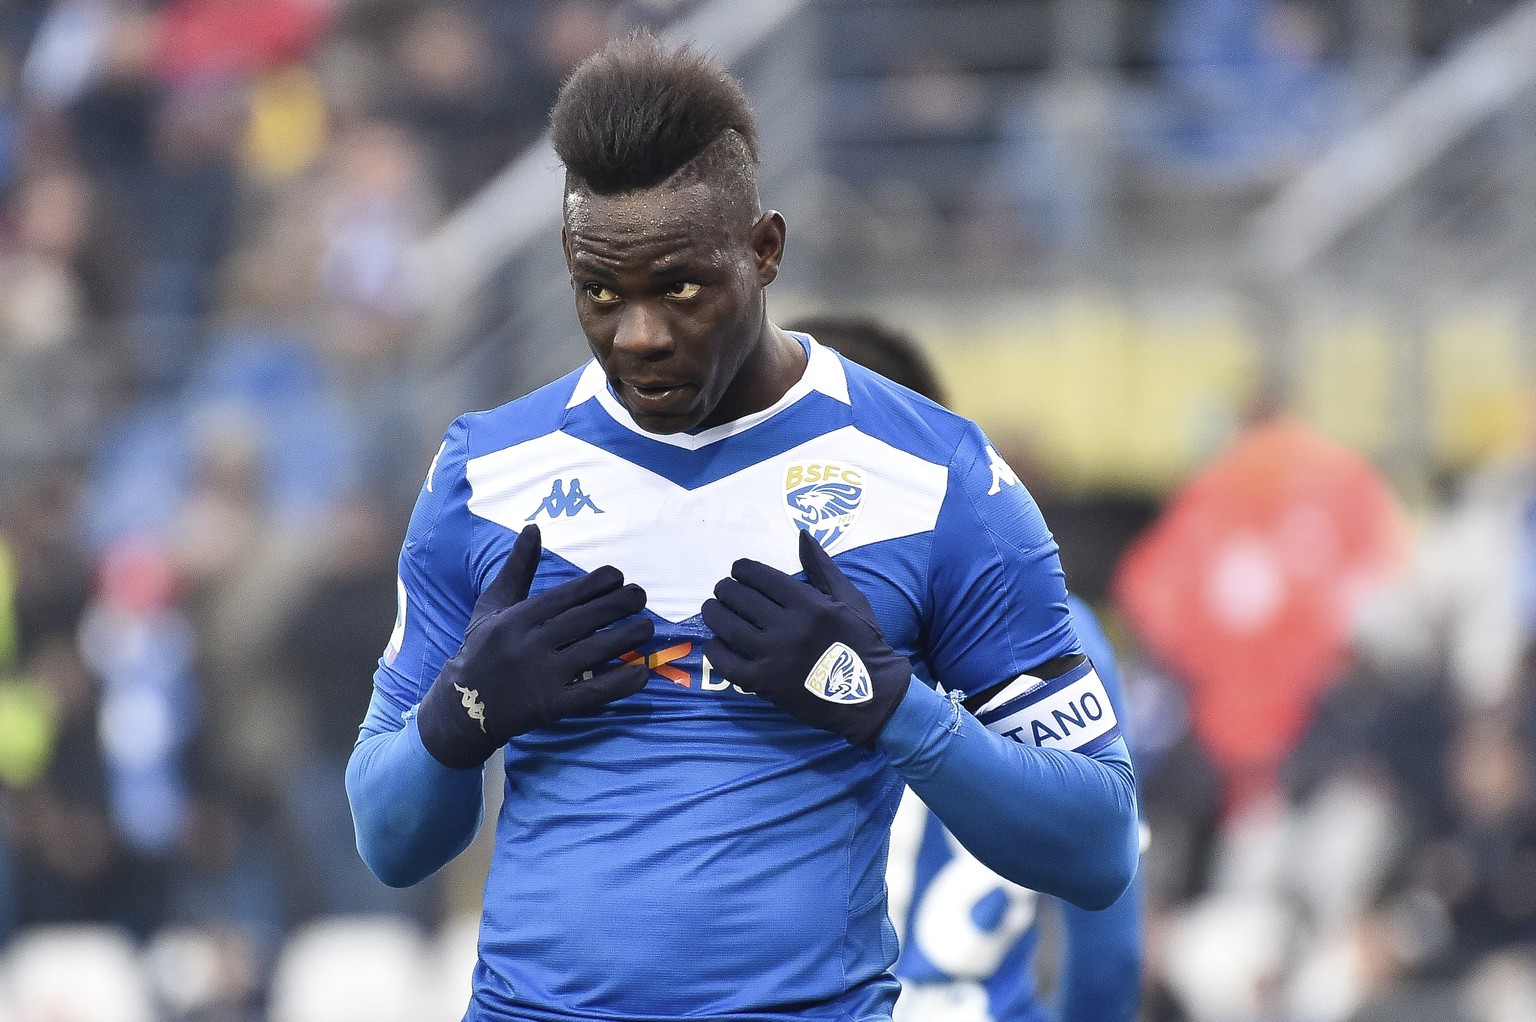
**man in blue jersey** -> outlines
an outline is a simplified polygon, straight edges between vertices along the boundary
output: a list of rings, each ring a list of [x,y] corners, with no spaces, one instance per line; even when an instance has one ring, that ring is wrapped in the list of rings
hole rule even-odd
[[[1137,846],[1133,773],[1109,698],[1073,630],[1055,544],[1023,486],[974,425],[771,323],[764,299],[784,253],[785,220],[758,207],[756,127],[739,85],[705,58],[640,35],[610,44],[572,73],[551,115],[555,148],[566,168],[563,243],[579,320],[595,357],[570,375],[506,406],[457,419],[429,467],[400,558],[399,611],[346,779],[362,857],[385,883],[412,885],[460,853],[481,824],[483,763],[500,753],[507,778],[485,895],[469,1020],[645,1022],[667,1019],[882,1022],[891,1018],[897,945],[886,911],[884,871],[889,828],[905,782],[978,859],[1009,880],[1096,909],[1112,904],[1132,880]]]
[[[1040,943],[1037,893],[1000,878],[959,845],[921,801],[909,792],[903,799],[894,822],[888,867],[890,913],[903,947],[894,971],[904,986],[894,1016],[902,1022],[1133,1022],[1140,1002],[1142,906],[1139,880],[1109,909],[1094,912],[1059,902],[1062,944],[1054,1011],[1046,1009],[1037,989],[1034,959]],[[786,324],[786,328],[811,335],[843,356],[942,405],[947,402],[939,377],[914,337],[870,316],[814,315]],[[1068,602],[1075,629],[1119,716],[1125,709],[1115,655],[1092,609],[1071,593]]]

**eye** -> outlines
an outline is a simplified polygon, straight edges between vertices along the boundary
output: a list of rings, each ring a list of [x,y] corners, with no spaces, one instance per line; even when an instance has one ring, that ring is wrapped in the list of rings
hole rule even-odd
[[[619,300],[619,296],[609,288],[595,283],[584,284],[584,291],[590,300],[599,305],[607,305],[615,303]]]
[[[702,288],[700,284],[689,282],[678,282],[670,285],[667,291],[667,297],[674,300],[687,301],[699,294]]]

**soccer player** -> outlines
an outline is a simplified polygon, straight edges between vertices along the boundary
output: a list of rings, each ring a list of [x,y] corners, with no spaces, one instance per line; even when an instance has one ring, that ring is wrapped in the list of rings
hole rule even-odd
[[[400,558],[400,608],[347,777],[361,855],[385,883],[411,885],[459,854],[480,826],[482,764],[500,752],[507,776],[484,902],[469,1021],[888,1020],[898,991],[883,877],[889,828],[905,782],[975,856],[1008,880],[1096,909],[1113,903],[1130,882],[1138,853],[1134,777],[1113,709],[1073,630],[1055,544],[1031,499],[977,427],[772,324],[764,300],[785,249],[785,219],[758,206],[756,125],[739,85],[707,59],[640,34],[611,44],[573,72],[551,113],[555,148],[566,169],[563,241],[578,318],[595,358],[568,376],[508,405],[457,419],[429,467]]]
[[[894,970],[904,987],[894,1015],[902,1022],[1133,1022],[1140,1002],[1142,907],[1139,880],[1109,909],[1090,911],[1059,902],[1063,946],[1054,1011],[1048,1011],[1038,995],[1034,961],[1039,942],[1036,893],[1000,878],[962,848],[911,791],[904,796],[894,823],[888,870],[892,917],[903,947]],[[786,329],[807,334],[851,360],[942,405],[946,399],[938,376],[915,338],[890,324],[870,317],[822,314],[784,324]],[[1074,594],[1067,597],[1076,631],[1119,716],[1124,705],[1115,654],[1092,609]]]

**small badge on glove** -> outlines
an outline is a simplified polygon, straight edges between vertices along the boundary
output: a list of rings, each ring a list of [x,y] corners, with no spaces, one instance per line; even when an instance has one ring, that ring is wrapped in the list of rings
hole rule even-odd
[[[873,684],[864,663],[853,649],[841,642],[834,642],[820,657],[806,678],[804,687],[813,694],[830,702],[842,704],[857,704],[870,701],[873,696]]]

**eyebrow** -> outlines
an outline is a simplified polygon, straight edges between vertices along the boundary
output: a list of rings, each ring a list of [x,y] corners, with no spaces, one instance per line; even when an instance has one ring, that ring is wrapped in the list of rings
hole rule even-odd
[[[670,254],[657,259],[645,269],[648,277],[655,279],[674,278],[681,274],[702,277],[712,274],[716,268],[713,261],[690,254]],[[608,261],[586,252],[579,252],[572,256],[572,270],[591,276],[611,279],[619,276],[619,271],[611,266]]]
[[[652,276],[674,276],[679,273],[694,272],[707,272],[712,268],[710,262],[691,255],[675,255],[661,258],[652,263],[649,271]]]

